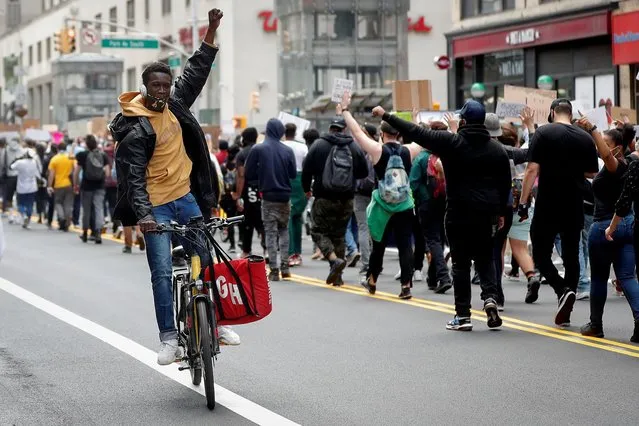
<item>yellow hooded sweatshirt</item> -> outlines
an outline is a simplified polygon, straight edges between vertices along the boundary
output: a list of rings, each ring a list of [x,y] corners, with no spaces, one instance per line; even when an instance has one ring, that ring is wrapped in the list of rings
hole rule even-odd
[[[167,106],[162,113],[148,110],[144,105],[143,98],[139,92],[126,92],[119,96],[119,102],[122,108],[124,116],[135,117],[143,116],[148,118],[156,134],[156,144],[154,152],[147,166],[146,175],[147,191],[149,195],[151,204],[155,207],[174,201],[190,193],[190,176],[192,168],[192,163],[187,154],[184,146],[181,127],[177,119]]]

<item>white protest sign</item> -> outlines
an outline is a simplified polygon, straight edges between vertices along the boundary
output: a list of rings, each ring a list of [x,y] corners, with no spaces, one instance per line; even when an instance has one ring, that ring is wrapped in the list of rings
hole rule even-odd
[[[235,128],[233,122],[233,120],[223,120],[222,119],[220,129],[221,127],[221,135],[227,136],[231,136],[235,135]]]
[[[519,103],[524,104],[533,110],[535,122],[540,125],[547,124],[547,120],[553,100],[557,98],[557,92],[553,90],[547,90],[535,89],[524,87],[505,85],[504,88],[504,101],[511,103]]]
[[[526,106],[525,104],[508,102],[503,102],[499,101],[497,105],[496,111],[496,115],[500,118],[518,118],[522,112],[522,111]]]
[[[285,125],[290,123],[295,124],[297,128],[296,135],[296,139],[303,140],[303,132],[310,128],[311,122],[302,118],[284,112],[280,112],[278,116],[278,120],[279,120]]]
[[[584,113],[584,117],[586,118],[593,124],[602,132],[609,129],[608,118],[607,119],[606,107],[602,106],[591,110],[586,112],[582,111]]]
[[[593,108],[589,108],[585,102],[578,100],[572,100],[571,102],[573,110],[573,117],[575,118],[579,118],[583,115],[580,114],[585,112],[590,110]]]
[[[25,130],[25,139],[29,139],[35,141],[42,141],[42,142],[51,140],[51,135],[48,131],[41,129],[36,129],[30,128]]]
[[[438,121],[445,122],[444,117],[446,114],[450,114],[455,115],[455,112],[451,111],[421,111],[418,116],[418,121],[425,123],[430,123],[434,121]],[[455,118],[458,119],[458,117]]]
[[[341,103],[342,101],[343,95],[345,91],[352,92],[354,86],[354,82],[352,80],[337,78],[334,81],[331,101],[337,103]]]

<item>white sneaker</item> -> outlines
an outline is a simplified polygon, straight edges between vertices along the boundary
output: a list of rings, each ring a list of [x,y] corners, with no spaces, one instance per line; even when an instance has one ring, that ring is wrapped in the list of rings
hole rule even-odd
[[[588,300],[589,298],[589,292],[577,292],[576,297],[577,300]]]
[[[227,345],[237,346],[241,343],[239,335],[235,332],[234,332],[232,328],[228,326],[218,326],[218,339],[220,344]]]
[[[414,273],[413,277],[413,281],[418,282],[424,281],[423,280],[423,275],[421,270],[415,270]]]
[[[401,278],[401,269],[395,274],[394,279],[396,280],[400,280]]]
[[[181,358],[181,349],[178,345],[177,339],[172,339],[161,343],[161,347],[158,353],[158,357],[157,361],[159,365],[169,365]]]

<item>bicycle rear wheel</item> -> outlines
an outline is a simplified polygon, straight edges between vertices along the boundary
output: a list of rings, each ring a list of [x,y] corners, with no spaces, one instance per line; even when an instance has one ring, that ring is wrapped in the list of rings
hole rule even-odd
[[[209,321],[208,304],[203,300],[198,300],[196,305],[197,317],[197,327],[199,339],[199,351],[200,355],[204,381],[205,392],[207,403],[207,407],[212,411],[215,407],[215,399],[212,345],[212,332]]]

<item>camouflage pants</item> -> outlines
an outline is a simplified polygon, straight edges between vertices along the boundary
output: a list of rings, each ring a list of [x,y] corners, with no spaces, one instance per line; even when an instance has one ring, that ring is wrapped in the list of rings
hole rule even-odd
[[[266,246],[269,258],[269,268],[276,269],[281,265],[281,269],[285,271],[289,269],[288,263],[289,241],[288,225],[291,207],[289,202],[284,203],[280,202],[274,202],[262,200],[262,218],[264,229]],[[278,265],[278,247],[281,257],[281,264]]]
[[[353,199],[343,201],[323,199],[315,199],[312,208],[311,213],[313,225],[311,230],[312,238],[326,258],[334,251],[338,258],[344,259],[345,255],[345,236],[348,223],[353,213]]]

